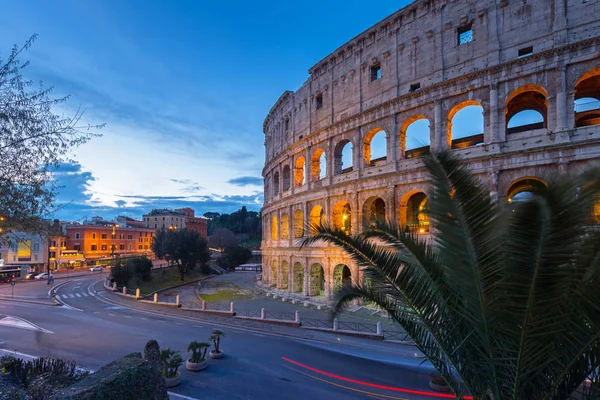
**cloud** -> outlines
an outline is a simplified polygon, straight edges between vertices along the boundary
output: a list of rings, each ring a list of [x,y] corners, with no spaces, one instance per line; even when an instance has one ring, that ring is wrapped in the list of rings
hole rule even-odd
[[[229,180],[228,183],[238,186],[243,187],[248,185],[259,186],[263,186],[263,179],[258,177],[247,176],[243,176],[243,177],[234,178]]]
[[[126,201],[122,200],[119,200],[115,201],[115,204],[120,208],[124,207],[127,203]]]

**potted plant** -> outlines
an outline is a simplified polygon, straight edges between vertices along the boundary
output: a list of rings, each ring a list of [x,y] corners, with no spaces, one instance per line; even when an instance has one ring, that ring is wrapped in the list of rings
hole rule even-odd
[[[436,375],[437,376],[432,376],[430,381],[429,383],[429,387],[434,390],[441,392],[448,392],[450,391],[450,387],[448,385],[446,381],[442,376]]]
[[[210,335],[210,340],[212,340],[214,345],[214,350],[209,353],[211,358],[216,359],[223,358],[224,354],[221,350],[220,347],[220,338],[225,336],[223,331],[219,330],[213,330],[211,337]]]
[[[160,356],[161,371],[164,379],[165,379],[165,386],[168,388],[176,386],[180,384],[181,380],[180,374],[178,371],[179,366],[182,364],[183,360],[178,352],[168,348],[161,351]]]
[[[187,350],[192,353],[190,358],[186,362],[186,369],[190,371],[200,371],[205,369],[208,365],[206,358],[206,354],[210,344],[206,342],[202,342],[192,341],[188,346]]]

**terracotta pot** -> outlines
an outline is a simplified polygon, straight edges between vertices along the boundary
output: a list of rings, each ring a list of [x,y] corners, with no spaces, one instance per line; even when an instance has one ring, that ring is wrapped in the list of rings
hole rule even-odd
[[[176,376],[172,378],[165,378],[165,387],[169,388],[174,387],[180,384],[181,382],[181,377],[179,373]]]
[[[215,351],[210,351],[209,356],[213,359],[219,359],[224,357],[224,352],[222,351],[218,352],[220,353],[213,352]]]
[[[207,360],[205,360],[199,363],[193,363],[188,359],[185,366],[188,371],[201,371],[207,368],[208,364]]]

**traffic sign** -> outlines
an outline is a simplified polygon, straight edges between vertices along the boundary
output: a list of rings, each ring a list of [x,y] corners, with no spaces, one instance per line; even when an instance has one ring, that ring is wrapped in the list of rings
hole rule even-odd
[[[11,286],[15,286],[16,284],[16,282],[14,281],[12,281],[10,282]]]

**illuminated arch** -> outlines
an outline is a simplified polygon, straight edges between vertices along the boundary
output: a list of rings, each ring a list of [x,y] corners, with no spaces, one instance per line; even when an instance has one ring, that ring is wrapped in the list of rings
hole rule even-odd
[[[344,139],[337,143],[334,153],[334,174],[336,175],[353,171],[353,148],[352,143],[349,139]],[[343,161],[346,160],[346,163]]]
[[[526,176],[518,179],[512,182],[507,190],[506,195],[508,203],[515,201],[525,201],[529,198],[535,193],[539,193],[545,190],[548,184],[543,180],[537,177],[533,176]]]
[[[283,168],[283,172],[282,187],[284,192],[290,189],[291,183],[291,170],[289,165],[285,165]]]
[[[273,215],[272,217],[271,230],[271,234],[272,240],[277,240],[278,238],[278,227],[279,227],[278,223],[278,219],[276,215]]]
[[[594,68],[583,75],[579,78],[575,86],[575,105],[574,109],[575,115],[575,127],[580,127],[600,124],[600,68]]]
[[[347,234],[351,234],[352,228],[352,222],[351,209],[350,205],[348,201],[339,201],[334,207],[332,216],[334,229],[335,228],[344,232]]]
[[[341,287],[348,286],[352,285],[352,274],[350,269],[347,265],[339,264],[334,268],[333,279],[335,289],[340,289]]]
[[[310,271],[310,275],[309,284],[310,282],[309,291],[309,296],[319,296],[324,295],[325,283],[323,266],[322,268],[321,264],[316,263],[311,265]]]
[[[318,149],[314,151],[311,161],[311,177],[312,181],[317,181],[326,177],[326,153],[322,148],[318,148]]]
[[[304,156],[300,156],[296,158],[294,172],[294,178],[295,184],[298,188],[306,183],[306,172],[305,174],[306,164]]]
[[[377,196],[373,196],[368,199],[364,202],[363,209],[363,225],[365,228],[376,227],[380,223],[384,223],[386,219],[386,206],[385,202],[382,198]]]
[[[323,226],[325,221],[324,220],[324,216],[325,216],[323,207],[317,205],[313,207],[310,213],[309,222],[311,229],[311,234],[316,234],[316,227],[319,226]]]
[[[304,215],[303,211],[299,209],[294,212],[294,221],[293,219],[294,225],[294,238],[300,238],[304,236]]]
[[[280,288],[286,290],[288,289],[289,283],[289,269],[288,262],[286,261],[282,261],[281,266],[281,283]]]
[[[381,128],[376,128],[369,131],[365,136],[363,147],[364,165],[373,165],[375,162],[387,160],[387,133]]]
[[[401,210],[400,221],[402,228],[406,231],[421,233],[421,234],[428,233],[430,229],[429,217],[427,213],[428,199],[426,194],[422,191],[418,190],[414,190],[404,195],[401,201]]]
[[[281,215],[281,238],[284,239],[288,239],[289,237],[289,217],[287,213],[285,213]]]
[[[520,87],[512,92],[507,98],[505,111],[506,129],[507,134],[515,133],[529,130],[547,128],[548,106],[548,93],[544,88],[538,85],[531,84]]]
[[[304,282],[304,269],[301,263],[297,262],[296,262],[293,267],[293,271],[292,286],[291,290],[295,293],[301,293],[303,292]]]
[[[429,154],[431,141],[431,132],[430,121],[426,116],[419,114],[410,117],[403,122],[400,127],[400,145],[401,151],[405,153],[405,158],[415,158],[424,155]]]
[[[450,148],[463,148],[477,145],[484,142],[484,123],[483,114],[484,110],[480,102],[472,100],[466,100],[455,105],[450,111],[448,115],[448,140]]]

